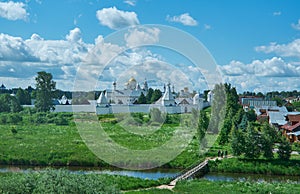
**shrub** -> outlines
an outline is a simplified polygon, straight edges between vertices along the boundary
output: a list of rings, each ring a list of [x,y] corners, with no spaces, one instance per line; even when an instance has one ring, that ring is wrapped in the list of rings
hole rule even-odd
[[[7,117],[7,123],[14,124],[16,124],[22,121],[23,120],[22,116],[18,115],[20,114],[14,113],[10,113],[12,114],[8,114]]]
[[[69,123],[69,122],[66,118],[61,115],[58,116],[54,118],[54,123],[57,125],[68,125]]]

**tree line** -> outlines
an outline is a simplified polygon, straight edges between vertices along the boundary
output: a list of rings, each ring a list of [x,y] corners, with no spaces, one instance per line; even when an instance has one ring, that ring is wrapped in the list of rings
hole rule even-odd
[[[242,107],[242,106],[238,104],[239,95],[237,94],[236,89],[229,84],[223,84],[216,85],[214,90],[222,88],[224,89],[226,95],[225,96],[226,100],[225,105],[221,111],[225,111],[224,121],[218,124],[219,132],[218,143],[221,145],[229,145],[231,148],[234,155],[239,156],[243,156],[249,158],[257,158],[261,156],[270,159],[274,157],[274,151],[275,143],[278,143],[278,157],[281,159],[289,159],[291,154],[291,145],[286,137],[282,136],[281,132],[274,128],[275,127],[270,126],[268,122],[264,123],[260,123],[256,121],[256,113],[252,110],[245,112]],[[219,99],[214,97],[214,101]],[[215,110],[213,106],[212,111]]]

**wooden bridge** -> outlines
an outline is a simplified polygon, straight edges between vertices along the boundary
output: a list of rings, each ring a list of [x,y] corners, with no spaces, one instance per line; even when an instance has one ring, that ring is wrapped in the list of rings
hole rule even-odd
[[[208,163],[208,159],[205,160],[205,161],[201,163],[184,173],[173,180],[169,183],[169,186],[175,186],[177,182],[177,181],[187,179],[189,178],[202,169],[206,167]]]

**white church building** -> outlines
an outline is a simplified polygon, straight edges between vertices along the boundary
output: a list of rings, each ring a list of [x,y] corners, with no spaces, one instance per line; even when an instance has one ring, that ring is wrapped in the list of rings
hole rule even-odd
[[[208,102],[204,102],[204,100],[199,93],[190,93],[185,89],[185,94],[176,98],[175,92],[171,90],[171,85],[167,83],[167,87],[164,87],[163,95],[159,100],[152,104],[136,104],[139,97],[142,93],[146,96],[148,92],[148,84],[146,80],[144,82],[141,87],[135,78],[131,77],[125,84],[125,89],[117,89],[117,84],[115,81],[113,84],[113,90],[106,90],[106,92],[101,92],[97,100],[96,113],[99,114],[125,113],[134,113],[138,112],[143,113],[149,113],[152,108],[157,108],[161,111],[167,113],[173,114],[178,113],[188,113],[192,111],[192,109],[200,110],[210,105]]]

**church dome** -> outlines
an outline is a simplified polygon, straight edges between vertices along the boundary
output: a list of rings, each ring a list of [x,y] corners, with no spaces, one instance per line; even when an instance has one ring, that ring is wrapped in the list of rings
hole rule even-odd
[[[131,77],[128,82],[130,83],[131,82],[136,82],[136,79],[133,77]]]

